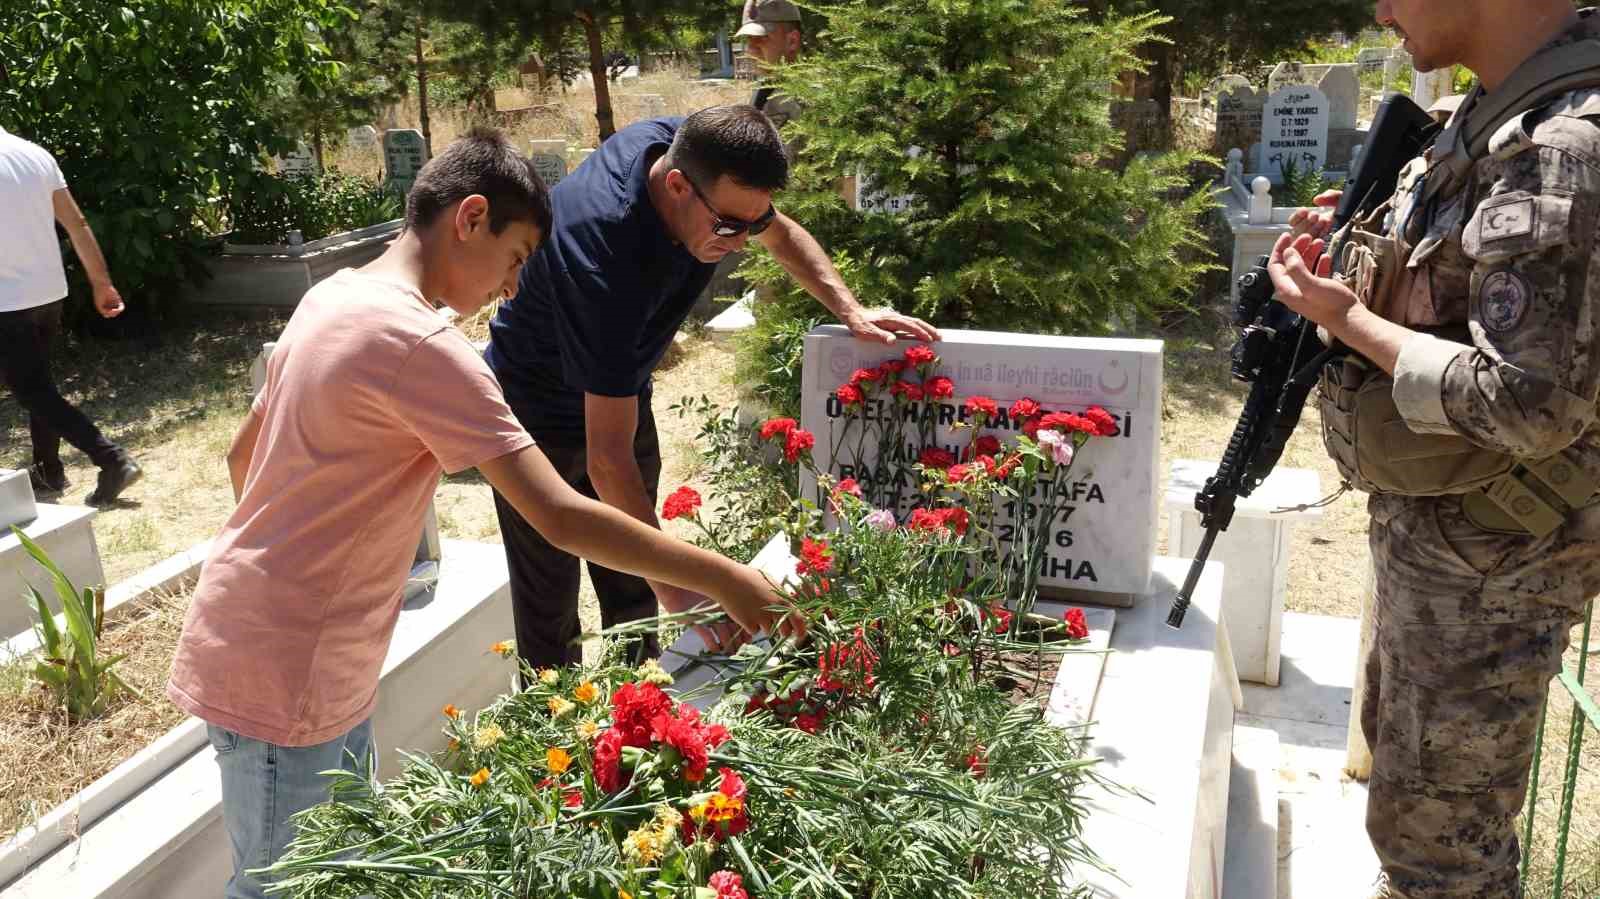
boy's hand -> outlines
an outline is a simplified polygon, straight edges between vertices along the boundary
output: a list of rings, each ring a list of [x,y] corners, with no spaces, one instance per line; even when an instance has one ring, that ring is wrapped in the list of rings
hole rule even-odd
[[[706,647],[713,652],[732,653],[748,639],[737,623],[729,618],[722,618],[693,628],[700,636]],[[696,609],[713,609],[717,607],[711,599],[700,594],[668,584],[655,584],[656,600],[667,613],[679,613]]]
[[[735,580],[728,593],[718,599],[728,614],[752,635],[763,628],[775,639],[781,636],[791,636],[798,640],[805,636],[805,621],[798,611],[791,607],[784,596],[776,589],[762,572],[748,565],[738,565]]]

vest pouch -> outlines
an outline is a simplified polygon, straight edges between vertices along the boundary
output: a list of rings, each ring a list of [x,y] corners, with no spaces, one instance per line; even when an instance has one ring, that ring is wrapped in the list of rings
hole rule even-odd
[[[1393,401],[1393,379],[1357,357],[1332,363],[1324,369],[1319,400],[1323,420],[1324,444],[1343,477],[1354,488],[1369,493],[1426,496],[1467,493],[1490,484],[1511,471],[1517,462],[1513,457],[1490,451],[1456,435],[1418,434],[1408,427]]]

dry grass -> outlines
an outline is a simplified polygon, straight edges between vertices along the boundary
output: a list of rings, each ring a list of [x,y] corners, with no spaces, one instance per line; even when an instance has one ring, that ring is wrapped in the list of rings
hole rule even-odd
[[[1574,709],[1569,694],[1558,684],[1552,684],[1539,775],[1534,837],[1529,849],[1530,863],[1528,899],[1544,899],[1555,895],[1552,884],[1560,803]],[[1566,857],[1565,897],[1600,898],[1600,731],[1588,726],[1579,758],[1576,795]],[[1600,690],[1596,690],[1600,652],[1589,655],[1589,695],[1600,702]],[[1575,643],[1565,659],[1567,667],[1576,672],[1582,648]]]
[[[569,147],[569,164],[576,165],[578,149],[598,147],[599,139],[593,88],[586,78],[567,90],[552,90],[544,99],[520,91],[527,108],[523,111],[505,111],[482,116],[460,108],[430,108],[430,135],[436,152],[477,124],[489,124],[504,129],[518,147],[526,148],[529,140],[565,140]],[[702,81],[679,72],[665,71],[611,84],[614,124],[619,129],[650,116],[640,95],[658,95],[667,115],[685,115],[709,106],[747,102],[754,90],[750,82]],[[376,177],[382,168],[381,149],[362,150],[346,144],[328,153],[327,164],[341,170]],[[396,108],[396,128],[420,128],[419,109],[413,96]]]
[[[114,670],[142,695],[121,695],[106,713],[88,722],[71,723],[44,688],[28,681],[25,661],[8,662],[0,683],[27,683],[26,689],[0,689],[0,841],[7,839],[183,721],[186,715],[165,698],[164,687],[189,601],[188,593],[152,595],[129,617],[109,623],[98,648],[105,655],[129,654]]]

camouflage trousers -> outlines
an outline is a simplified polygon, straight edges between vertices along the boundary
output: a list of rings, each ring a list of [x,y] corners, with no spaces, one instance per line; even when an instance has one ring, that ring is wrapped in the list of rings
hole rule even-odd
[[[1374,755],[1366,825],[1394,897],[1406,899],[1512,899],[1521,895],[1517,874],[1520,856],[1515,821],[1525,797],[1539,714],[1586,599],[1600,591],[1600,506],[1586,507],[1559,531],[1543,539],[1482,531],[1463,515],[1458,497],[1405,498],[1373,496],[1370,541],[1376,576],[1374,644],[1367,661],[1361,725]]]

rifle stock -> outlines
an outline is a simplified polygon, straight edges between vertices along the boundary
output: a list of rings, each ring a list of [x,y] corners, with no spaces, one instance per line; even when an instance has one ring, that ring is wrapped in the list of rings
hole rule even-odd
[[[1195,508],[1201,515],[1204,535],[1188,574],[1176,595],[1166,624],[1180,628],[1217,536],[1230,526],[1238,499],[1250,496],[1276,466],[1303,413],[1304,406],[1325,364],[1348,353],[1342,346],[1325,346],[1316,334],[1316,324],[1294,312],[1275,298],[1267,267],[1269,259],[1264,256],[1241,278],[1233,322],[1242,330],[1232,352],[1232,375],[1253,386],[1217,471],[1196,496]],[[1383,102],[1371,128],[1369,143],[1344,191],[1332,222],[1336,233],[1353,218],[1377,207],[1393,195],[1402,169],[1421,153],[1435,126],[1431,118],[1406,96],[1398,95]],[[1342,268],[1340,246],[1336,241],[1327,249],[1337,269]]]

